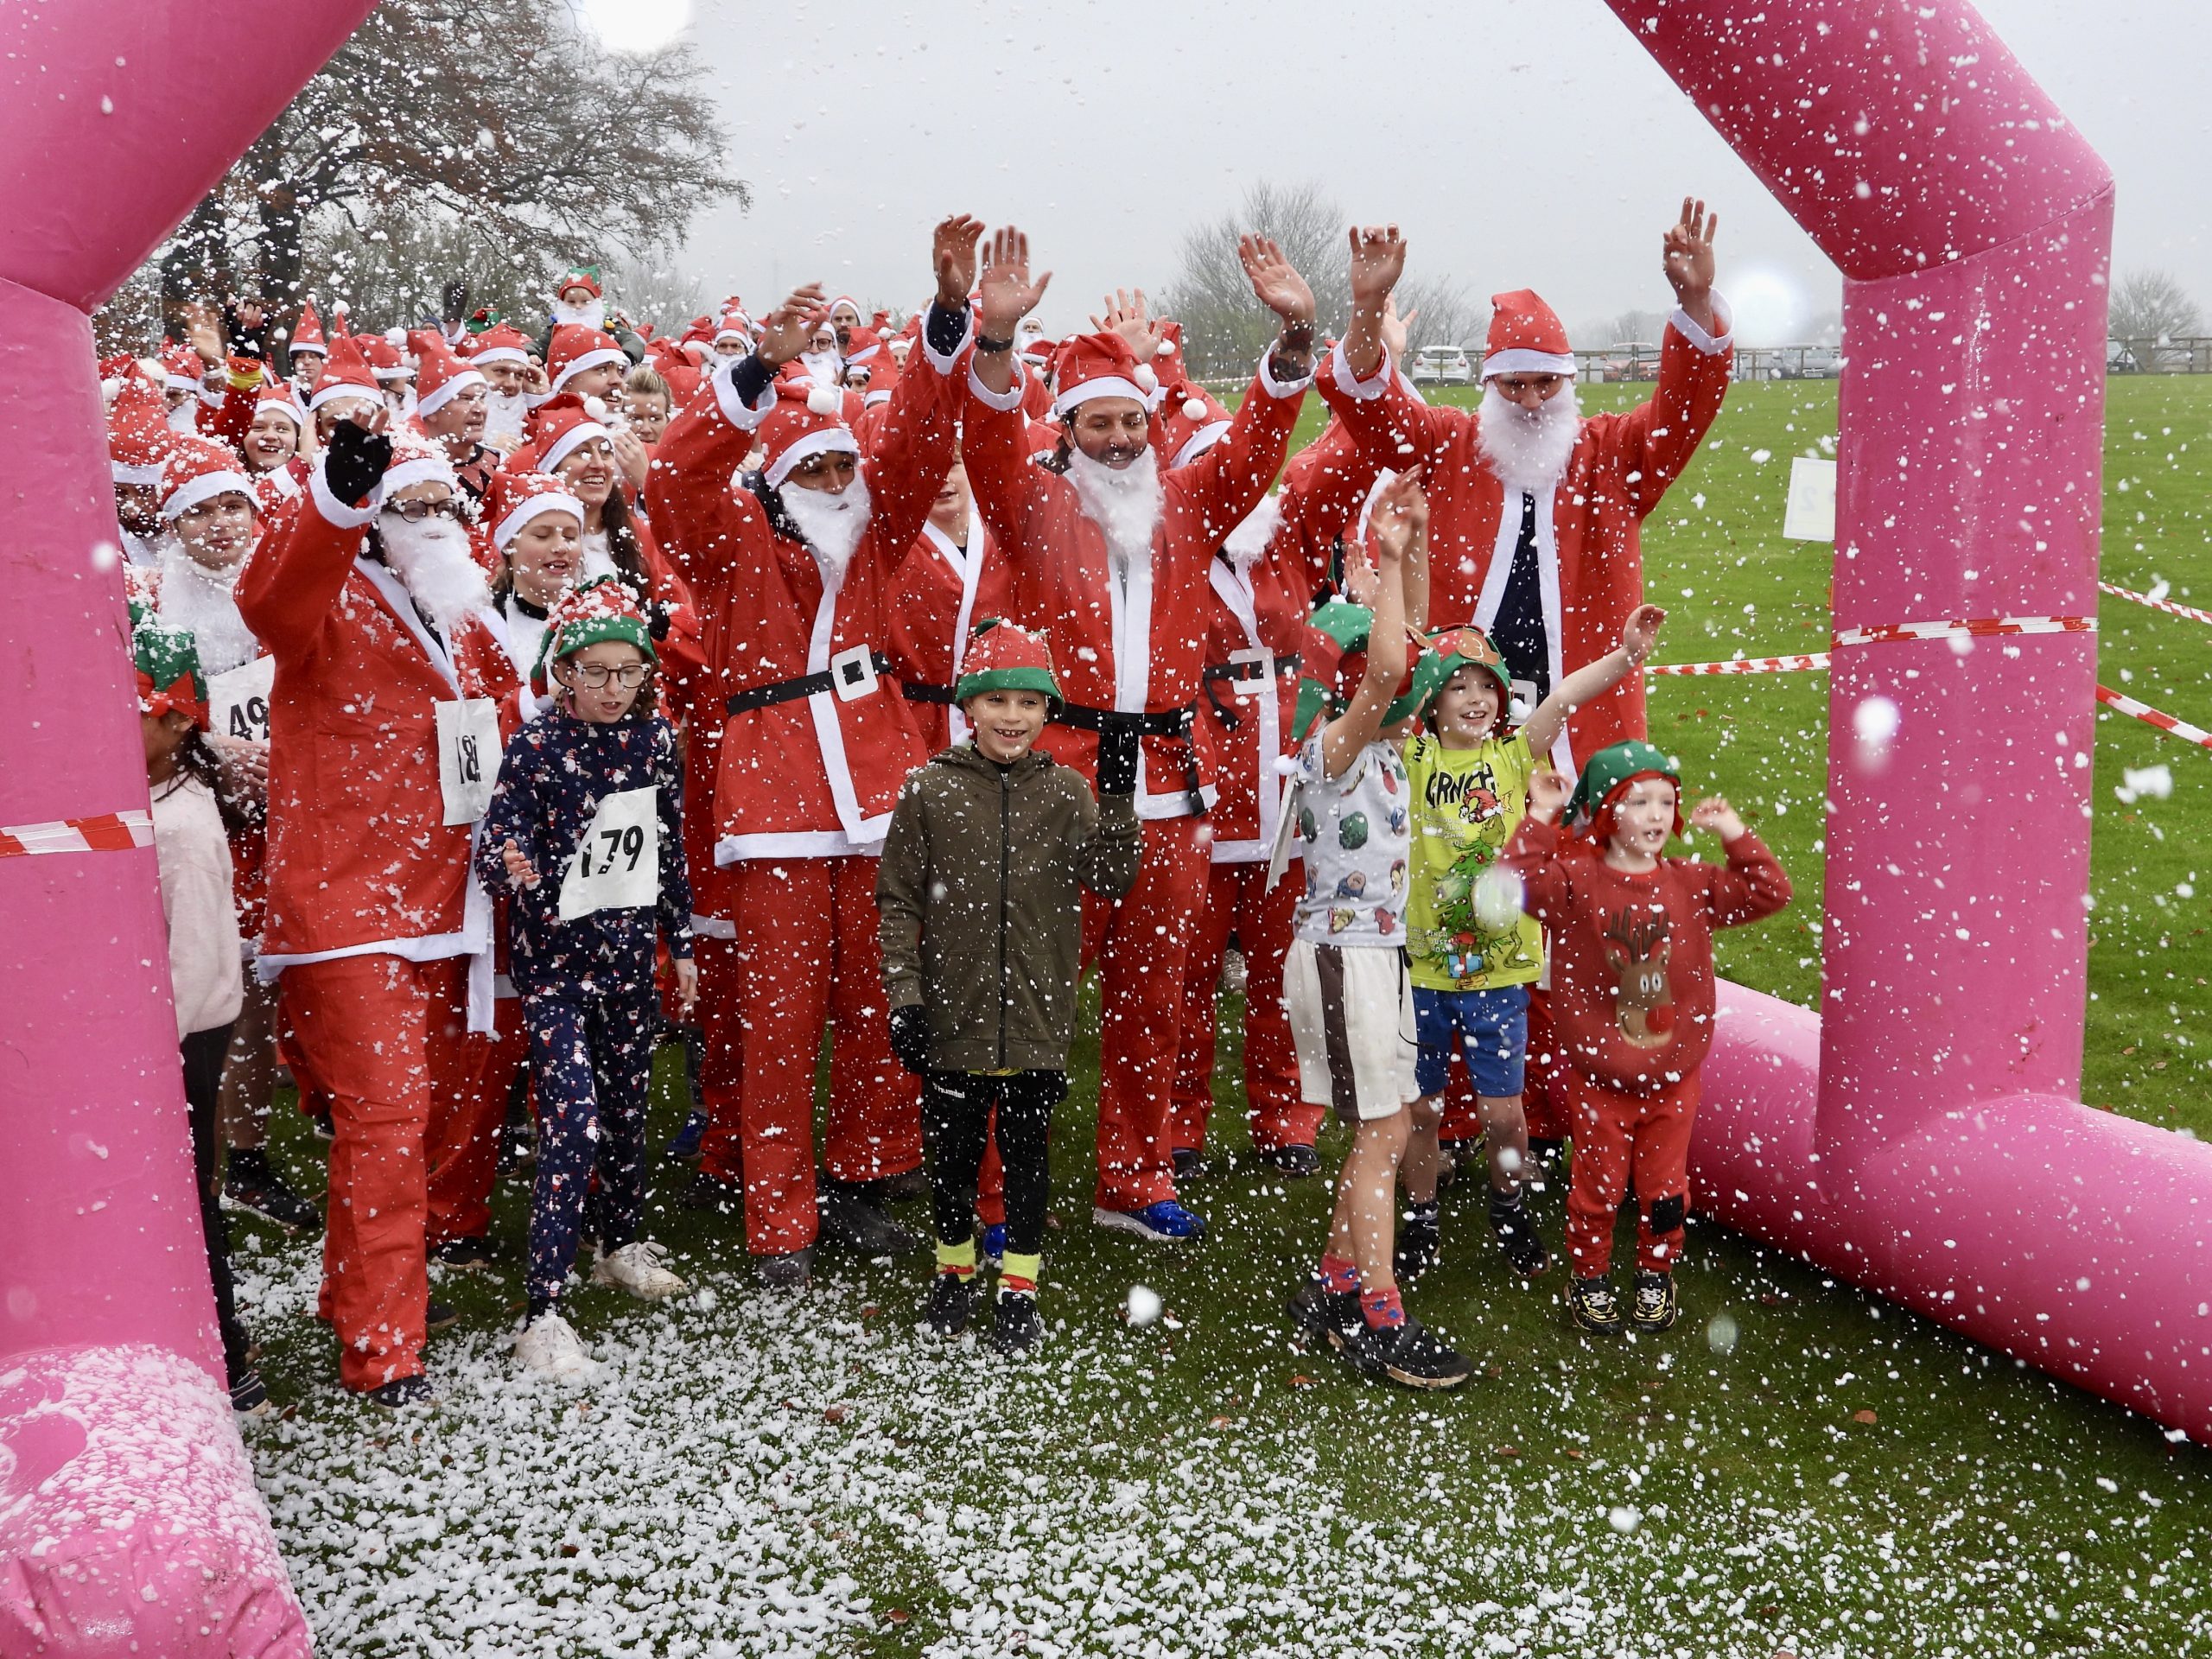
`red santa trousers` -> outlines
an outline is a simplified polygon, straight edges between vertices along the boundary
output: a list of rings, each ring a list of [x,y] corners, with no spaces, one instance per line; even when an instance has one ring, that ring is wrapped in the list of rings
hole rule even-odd
[[[452,1240],[485,1238],[491,1226],[490,1197],[496,1179],[498,1156],[512,1086],[529,1052],[518,997],[500,997],[494,1001],[495,1033],[468,1034],[462,1050],[465,1068],[457,1087],[447,1088],[443,1078],[433,1077],[434,1094],[427,1135],[429,1164],[426,1244],[432,1248]]]
[[[1170,1141],[1185,960],[1207,885],[1208,852],[1198,817],[1189,816],[1144,822],[1141,860],[1134,887],[1118,900],[1084,895],[1083,951],[1084,963],[1099,963],[1102,990],[1101,1084],[1097,1146],[1098,1179],[1094,1204],[1103,1208],[1131,1211],[1175,1197]]]
[[[1203,1148],[1212,1104],[1218,982],[1228,939],[1234,933],[1246,963],[1244,1077],[1251,1144],[1262,1152],[1315,1142],[1325,1109],[1301,1100],[1295,1055],[1283,997],[1283,969],[1301,889],[1298,876],[1288,875],[1268,890],[1265,861],[1211,863],[1186,963],[1174,1097],[1173,1144],[1175,1148]]]
[[[1567,1095],[1574,1145],[1567,1205],[1567,1241],[1574,1278],[1603,1277],[1610,1268],[1615,1222],[1632,1171],[1639,1207],[1637,1265],[1643,1271],[1671,1271],[1681,1256],[1687,1198],[1687,1157],[1699,1095],[1699,1075],[1695,1072],[1651,1096],[1630,1096],[1605,1088],[1570,1065],[1559,1068],[1553,1078]]]
[[[739,992],[741,963],[736,941],[697,934],[693,940],[697,977],[697,998],[693,1016],[702,1036],[698,1079],[701,1103],[708,1116],[708,1126],[700,1142],[699,1167],[717,1180],[734,1186],[743,1180],[742,1122],[739,1088],[741,1023]]]
[[[340,1379],[347,1389],[362,1392],[420,1372],[428,1292],[425,1262],[426,1175],[424,1150],[435,1077],[457,1077],[468,1062],[461,958],[417,964],[384,954],[288,966],[281,979],[280,1016],[286,1049],[302,1083],[329,1097],[334,1134],[329,1154],[329,1193],[320,1313],[332,1323],[340,1343]]]
[[[1566,1065],[1554,1044],[1548,1011],[1548,994],[1532,984],[1529,988],[1526,1049],[1527,1061],[1522,1096],[1528,1136],[1532,1140],[1557,1141],[1567,1139],[1572,1131],[1571,1118],[1562,1100],[1566,1086],[1554,1080],[1554,1074]],[[1448,1143],[1482,1140],[1484,1130],[1477,1101],[1460,1053],[1454,1048],[1439,1138]]]
[[[921,1164],[920,1084],[891,1052],[874,892],[878,861],[871,856],[746,860],[733,887],[741,1030],[738,1088],[747,1248],[756,1255],[783,1253],[812,1245],[818,1228],[812,1129],[816,1072],[825,1024],[836,1024],[823,1166],[837,1180],[856,1183],[904,1173]]]

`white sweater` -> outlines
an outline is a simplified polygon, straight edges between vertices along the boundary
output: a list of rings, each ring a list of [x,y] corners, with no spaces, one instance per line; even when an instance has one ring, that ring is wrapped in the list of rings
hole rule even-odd
[[[215,798],[206,784],[184,773],[156,789],[151,809],[179,1037],[226,1025],[238,1017],[243,1001],[241,938],[232,889],[232,868],[229,846]]]

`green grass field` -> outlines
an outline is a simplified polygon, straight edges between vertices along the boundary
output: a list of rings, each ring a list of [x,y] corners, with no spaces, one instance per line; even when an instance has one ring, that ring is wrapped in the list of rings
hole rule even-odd
[[[1596,1344],[1561,1325],[1555,1273],[1535,1292],[1509,1281],[1475,1201],[1448,1196],[1446,1260],[1411,1302],[1482,1365],[1467,1389],[1433,1400],[1379,1389],[1291,1344],[1281,1309],[1323,1234],[1325,1184],[1270,1179],[1247,1156],[1236,1076],[1238,1008],[1227,1003],[1212,1170],[1186,1192],[1215,1228],[1202,1248],[1163,1253],[1099,1233],[1088,1223],[1095,1040],[1058,1125],[1045,1354],[1019,1370],[913,1332],[927,1258],[874,1264],[823,1257],[815,1294],[796,1304],[755,1295],[730,1223],[667,1211],[654,1224],[701,1293],[652,1311],[583,1289],[571,1315],[614,1370],[607,1385],[566,1395],[518,1383],[500,1348],[519,1299],[518,1274],[442,1283],[469,1318],[430,1350],[443,1403],[397,1421],[338,1395],[328,1337],[312,1319],[317,1249],[239,1225],[245,1300],[289,1417],[248,1431],[279,1532],[325,1652],[350,1655],[1014,1654],[1720,1656],[2174,1656],[2212,1653],[2205,1562],[2212,1459],[2147,1423],[1711,1225],[1692,1224],[1681,1325],[1662,1340]],[[2087,1099],[2157,1124],[2212,1133],[2196,1027],[2212,960],[2195,853],[2212,823],[2212,758],[2116,716],[2099,725]],[[1824,647],[1828,550],[1778,537],[1789,460],[1834,432],[1832,384],[1738,387],[1702,454],[1646,531],[1649,592],[1670,607],[1665,661]],[[1701,788],[1726,791],[1778,850],[1799,896],[1782,918],[1722,937],[1725,973],[1796,1001],[1817,994],[1825,675],[1656,682],[1650,722]],[[2212,378],[2113,382],[2105,569],[2110,581],[2212,604],[2204,477]],[[2183,718],[2212,724],[2212,629],[2108,600],[2100,677]],[[2125,767],[2171,766],[2172,795],[2124,806],[2111,792]],[[503,1183],[495,1239],[518,1261],[528,1198]],[[313,1143],[283,1114],[283,1154],[302,1181],[321,1181]],[[1167,1316],[1132,1329],[1120,1313],[1135,1282],[1159,1291]],[[677,1076],[664,1065],[656,1131],[674,1128]],[[1556,1249],[1563,1194],[1537,1204]],[[1610,407],[1636,389],[1597,387],[1587,401]]]

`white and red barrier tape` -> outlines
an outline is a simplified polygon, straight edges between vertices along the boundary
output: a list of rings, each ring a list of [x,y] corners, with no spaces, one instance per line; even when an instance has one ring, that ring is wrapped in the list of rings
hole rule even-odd
[[[2065,632],[2095,632],[2098,625],[2094,616],[2024,616],[1897,623],[1836,630],[1832,639],[1835,648],[1878,643],[1944,639],[2004,637]]]
[[[2126,589],[2107,582],[2099,582],[2100,591],[2146,607],[2207,624],[2212,624],[2212,613],[2164,599]]]
[[[1645,673],[1658,676],[1688,676],[1770,673],[1826,670],[1829,665],[1828,652],[1703,663],[1646,665]]]
[[[2212,733],[2183,721],[2099,683],[2095,690],[2096,701],[2145,722],[2165,734],[2201,747],[2212,749]]]
[[[133,849],[152,844],[153,829],[149,813],[140,810],[72,819],[0,827],[0,858],[35,855]]]

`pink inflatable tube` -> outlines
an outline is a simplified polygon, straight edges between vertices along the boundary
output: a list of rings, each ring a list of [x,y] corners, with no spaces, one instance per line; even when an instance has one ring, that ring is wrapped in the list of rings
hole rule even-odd
[[[2212,1147],[2082,1106],[2094,636],[2062,633],[1848,645],[1834,653],[1822,1014],[1732,987],[1726,991],[1693,1155],[1698,1205],[1719,1218],[2197,1439],[2212,1440]],[[2095,614],[2111,181],[2103,165],[1970,8],[1808,0],[1751,10],[1702,0],[1611,0],[1615,11],[1844,271],[1847,284],[1834,611],[1839,629],[1949,618]]]
[[[304,1655],[311,1647],[227,1405],[198,1218],[152,848],[99,850],[96,830],[84,851],[0,858],[0,1157],[8,1194],[0,1204],[0,1654]],[[0,697],[0,827],[144,812],[149,800],[126,651],[115,520],[88,318],[359,24],[369,0],[73,0],[0,9],[0,610],[7,695]]]

